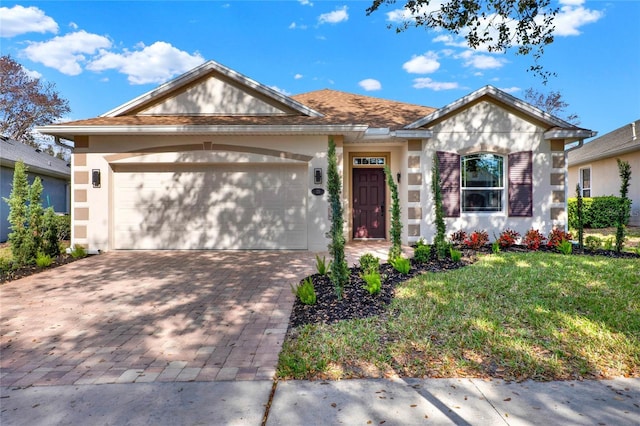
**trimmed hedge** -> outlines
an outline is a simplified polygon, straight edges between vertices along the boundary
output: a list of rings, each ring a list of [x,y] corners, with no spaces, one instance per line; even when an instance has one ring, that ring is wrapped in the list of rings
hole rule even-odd
[[[601,197],[583,198],[584,228],[597,228],[616,227],[617,212],[622,198],[614,196],[599,196]],[[572,229],[578,229],[577,208],[577,198],[568,198],[568,215],[569,227]],[[631,203],[628,198],[626,201],[626,207],[629,211],[631,207]]]

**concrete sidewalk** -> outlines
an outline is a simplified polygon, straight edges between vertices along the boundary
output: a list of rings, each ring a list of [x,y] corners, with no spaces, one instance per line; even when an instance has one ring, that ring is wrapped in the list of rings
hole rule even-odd
[[[478,379],[380,379],[375,380],[313,381],[284,381],[278,383],[268,415],[267,425],[324,425],[341,424],[406,425],[421,424],[454,425],[640,425],[640,379],[619,379],[603,381],[538,382],[508,383],[498,380],[487,381]],[[215,382],[115,384],[97,385],[45,386],[22,388],[0,388],[0,425],[151,425],[261,425],[272,390],[272,381],[219,381]]]

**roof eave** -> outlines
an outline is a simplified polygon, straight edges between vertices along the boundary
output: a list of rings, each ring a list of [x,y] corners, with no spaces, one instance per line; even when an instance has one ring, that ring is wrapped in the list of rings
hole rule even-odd
[[[546,140],[559,139],[563,139],[565,142],[565,144],[594,137],[598,134],[596,133],[598,132],[587,129],[574,128],[572,129],[552,129],[544,133],[544,137]]]

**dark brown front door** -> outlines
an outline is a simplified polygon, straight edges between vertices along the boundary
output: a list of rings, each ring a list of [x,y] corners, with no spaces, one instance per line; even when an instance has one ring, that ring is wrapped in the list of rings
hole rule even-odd
[[[365,168],[353,168],[353,238],[385,238],[385,177],[383,169]]]

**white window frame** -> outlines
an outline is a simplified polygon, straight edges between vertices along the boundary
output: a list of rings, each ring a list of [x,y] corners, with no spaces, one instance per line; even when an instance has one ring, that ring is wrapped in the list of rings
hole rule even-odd
[[[581,193],[582,198],[583,197],[590,198],[592,195],[592,186],[593,176],[592,171],[590,166],[586,167],[583,167],[579,169],[579,181]],[[589,183],[588,187],[584,187],[584,183],[583,172],[586,170],[590,171],[589,172],[589,177],[588,181]],[[585,195],[585,191],[588,191],[588,195]]]
[[[506,187],[505,183],[507,179],[507,172],[506,167],[508,163],[506,156],[504,155],[493,152],[482,152],[480,153],[473,153],[460,156],[460,210],[461,214],[488,215],[503,214],[505,211],[507,199],[506,198]],[[484,155],[490,155],[501,159],[502,166],[501,186],[482,187],[465,186],[465,164],[466,160],[472,157],[478,157]],[[501,191],[500,200],[500,205],[498,209],[484,210],[469,210],[465,202],[465,191],[486,192],[497,191]]]

